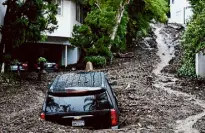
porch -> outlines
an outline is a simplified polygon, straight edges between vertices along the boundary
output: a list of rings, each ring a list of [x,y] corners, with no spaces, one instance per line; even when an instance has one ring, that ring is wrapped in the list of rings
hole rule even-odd
[[[13,57],[18,60],[24,62],[30,62],[35,63],[39,57],[43,57],[47,59],[50,62],[55,62],[61,66],[66,67],[69,65],[76,64],[78,61],[80,57],[80,52],[79,48],[74,48],[76,47],[71,46],[67,39],[68,38],[56,37],[48,37],[48,38],[45,42],[31,43],[27,43],[17,48],[13,51]]]

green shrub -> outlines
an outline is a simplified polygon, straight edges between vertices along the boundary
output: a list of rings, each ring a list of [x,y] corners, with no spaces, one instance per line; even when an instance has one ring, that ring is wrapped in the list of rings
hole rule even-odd
[[[105,66],[106,64],[106,58],[102,56],[86,56],[85,59],[86,63],[87,62],[89,61],[93,63],[93,65],[98,66]]]
[[[41,62],[46,62],[47,61],[46,58],[43,57],[39,57],[38,60],[39,64]]]
[[[178,75],[180,76],[189,77],[196,77],[195,70],[195,64],[193,63],[184,63],[178,71]]]
[[[16,59],[15,59],[10,63],[14,64],[18,64],[20,62]]]
[[[194,13],[188,24],[184,33],[182,37],[182,44],[184,52],[181,69],[180,67],[179,71],[179,75],[192,77],[196,75],[195,68],[195,54],[204,49],[205,47],[205,37],[204,39],[205,33],[205,24],[204,26],[205,20],[205,9],[204,11],[205,6],[205,2],[203,1],[190,0],[193,10]]]

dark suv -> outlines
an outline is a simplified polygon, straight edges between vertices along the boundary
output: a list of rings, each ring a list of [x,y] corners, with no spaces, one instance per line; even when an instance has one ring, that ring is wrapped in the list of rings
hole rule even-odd
[[[56,77],[56,78],[50,86],[47,92],[40,117],[45,120],[56,122],[62,124],[80,127],[104,128],[118,129],[119,125],[119,110],[117,104],[117,100],[115,95],[112,90],[106,77],[103,72],[81,72],[77,73],[70,73],[61,75]]]

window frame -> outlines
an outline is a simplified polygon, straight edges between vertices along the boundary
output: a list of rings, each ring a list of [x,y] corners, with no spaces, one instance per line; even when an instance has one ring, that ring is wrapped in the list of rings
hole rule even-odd
[[[175,4],[175,0],[172,0],[172,4]]]
[[[77,2],[76,4],[76,21],[82,23],[80,22],[81,18],[81,8],[79,4]]]
[[[57,14],[58,16],[62,16],[63,14],[63,0],[59,0],[54,0],[54,3],[57,4],[58,4],[59,1],[60,1],[60,5],[57,6]],[[59,7],[60,9],[60,14],[58,11]]]
[[[76,18],[75,18],[77,22],[81,23],[81,25],[84,21],[86,15],[84,13],[84,8],[82,7],[83,6],[77,3],[76,4]]]

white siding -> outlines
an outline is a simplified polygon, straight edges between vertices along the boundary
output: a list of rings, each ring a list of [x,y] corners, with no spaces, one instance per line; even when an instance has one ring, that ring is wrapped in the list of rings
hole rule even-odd
[[[195,65],[196,75],[201,77],[204,78],[205,78],[205,66],[204,68],[205,64],[205,57],[203,53],[205,51],[200,51],[200,52],[196,54],[195,63]]]
[[[75,24],[81,24],[76,21],[76,6],[75,2],[68,0],[63,0],[63,4],[62,11],[63,9],[62,15],[57,15],[58,25],[58,29],[53,32],[53,33],[47,35],[51,36],[66,37],[71,37],[72,33],[73,27]]]
[[[1,0],[0,5],[0,25],[2,25],[4,20],[5,13],[6,9],[6,7],[1,4],[6,0]],[[1,40],[1,33],[0,35],[0,42]]]
[[[186,23],[186,22],[190,17],[191,15],[192,17],[192,12],[190,7],[189,9],[190,5],[189,2],[186,0],[174,0],[174,2],[173,4],[172,2],[173,0],[170,0],[170,5],[171,19],[170,17],[169,22],[174,23],[178,23],[182,24]]]
[[[67,54],[68,60],[67,58],[67,63],[68,65],[75,64],[77,63],[80,57],[80,52],[79,48],[68,48]],[[65,64],[65,51],[63,48],[62,57],[62,61],[61,65],[64,66]]]
[[[76,21],[76,5],[74,1],[70,0],[63,0],[62,15],[57,15],[58,25],[58,29],[53,32],[54,33],[48,34],[48,36],[65,37],[72,37],[72,33],[73,27],[75,24],[80,25],[80,23]],[[76,64],[78,61],[80,57],[80,50],[77,48],[68,48],[67,51],[67,57],[68,57],[67,62],[68,66],[70,64]],[[2,2],[6,0],[0,0],[0,25],[4,24],[3,23],[5,12],[6,8],[2,5]],[[60,65],[65,65],[65,49],[63,46],[62,55],[62,64]],[[68,41],[65,41],[63,44],[64,45],[70,45]],[[0,41],[1,39],[1,33],[0,35]],[[57,44],[56,42],[55,44]],[[62,43],[61,45],[62,47]]]

